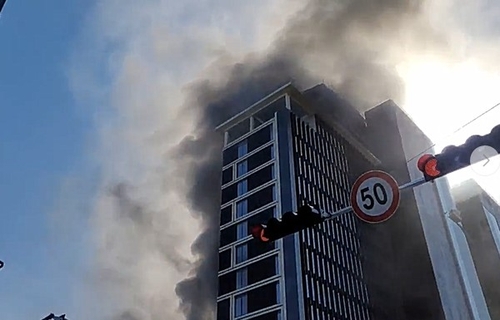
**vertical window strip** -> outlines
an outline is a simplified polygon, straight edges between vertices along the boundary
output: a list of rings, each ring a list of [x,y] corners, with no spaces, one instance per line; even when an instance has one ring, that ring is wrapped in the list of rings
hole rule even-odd
[[[304,281],[306,285],[306,298],[310,298],[311,296],[309,281],[309,278],[306,276],[304,280],[306,281]]]
[[[237,223],[237,240],[239,240],[245,238],[247,235],[248,237],[248,221],[246,220],[242,222],[241,221],[238,225]]]
[[[236,218],[239,218],[247,214],[248,212],[248,203],[247,199],[246,199],[239,201],[236,205]]]
[[[247,192],[248,191],[247,180],[248,179],[244,179],[244,180],[238,182],[237,187],[237,195],[240,196]]]
[[[321,275],[320,277],[315,279],[315,288],[318,294],[318,299],[317,301],[320,306],[322,303],[323,297],[321,293],[321,284],[319,280],[317,279],[321,279]]]
[[[236,272],[237,284],[237,289],[240,289],[247,286],[247,278],[248,280],[247,273],[247,268],[242,268]]]
[[[246,242],[245,244],[239,245],[236,248],[236,264],[241,263],[247,260],[248,258],[248,247]]]
[[[247,159],[245,159],[237,164],[237,177],[239,177],[247,173],[248,169],[248,164]]]
[[[316,301],[316,291],[315,289],[313,277],[310,277],[311,289],[312,289],[311,292],[311,297],[312,295],[311,299],[314,301]],[[314,270],[314,263],[315,262],[311,261],[311,264],[313,267]],[[311,259],[312,261],[312,256]]]

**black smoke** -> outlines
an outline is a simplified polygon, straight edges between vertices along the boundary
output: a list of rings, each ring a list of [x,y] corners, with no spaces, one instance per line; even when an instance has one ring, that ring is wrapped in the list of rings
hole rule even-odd
[[[222,136],[214,130],[216,126],[229,117],[260,98],[264,94],[272,92],[276,88],[276,84],[283,84],[293,79],[290,75],[299,74],[298,70],[294,70],[294,66],[285,61],[271,60],[267,61],[249,61],[234,66],[227,80],[231,87],[216,88],[211,86],[209,81],[202,81],[193,85],[191,89],[195,94],[191,106],[198,106],[199,101],[206,103],[202,117],[193,136],[186,137],[172,153],[179,161],[185,163],[184,171],[190,173],[188,179],[192,186],[187,198],[193,212],[199,213],[199,217],[203,222],[205,229],[192,246],[192,252],[199,258],[197,266],[192,270],[192,276],[177,285],[176,291],[181,300],[181,308],[187,319],[209,320],[214,318],[213,311],[217,289],[217,259],[219,234],[220,180],[222,161],[221,155],[222,147]]]
[[[250,56],[228,69],[226,85],[216,85],[210,81],[210,77],[197,81],[190,86],[186,110],[202,114],[195,133],[184,140],[173,153],[178,160],[183,162],[189,173],[188,180],[192,185],[188,198],[193,210],[198,213],[206,229],[193,245],[191,250],[199,258],[191,276],[178,284],[176,291],[181,300],[181,307],[187,320],[213,319],[217,287],[217,258],[220,192],[220,180],[222,137],[213,131],[216,126],[287,81],[292,81],[301,89],[324,81],[362,110],[386,99],[401,100],[404,93],[403,83],[396,71],[397,59],[409,50],[427,50],[443,51],[448,49],[447,39],[425,22],[425,1],[373,0],[335,1],[311,0],[304,2],[304,8],[294,15],[265,54]],[[227,69],[222,61],[219,69]]]

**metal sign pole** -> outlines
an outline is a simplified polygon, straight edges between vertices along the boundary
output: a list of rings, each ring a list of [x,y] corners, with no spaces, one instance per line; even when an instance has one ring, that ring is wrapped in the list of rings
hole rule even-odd
[[[321,216],[323,217],[324,221],[332,219],[342,215],[349,212],[353,210],[352,206],[349,206],[332,213],[322,210],[321,211]],[[424,177],[423,177],[416,180],[412,181],[409,182],[399,186],[399,190],[401,190],[410,189],[426,183],[427,182]]]
[[[324,211],[324,210],[321,211],[321,215],[324,219],[325,221],[328,220],[329,220],[344,214],[352,210],[352,207],[350,206],[344,208],[332,213]]]
[[[407,183],[400,186],[399,185],[399,190],[405,190],[403,189],[413,188],[417,186],[421,185],[427,182],[423,176],[422,178],[416,179],[418,180],[411,181]]]

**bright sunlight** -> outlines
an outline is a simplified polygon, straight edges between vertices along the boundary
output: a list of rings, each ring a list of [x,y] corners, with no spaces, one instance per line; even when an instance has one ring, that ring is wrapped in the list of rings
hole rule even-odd
[[[479,66],[478,62],[471,60],[451,63],[436,59],[414,61],[400,66],[398,70],[406,84],[406,94],[403,106],[417,124],[436,144],[435,151],[439,152],[446,146],[450,144],[460,145],[470,136],[476,134],[488,134],[492,128],[500,123],[500,106],[495,108],[459,131],[458,133],[452,134],[456,130],[500,102],[500,73],[494,73]],[[485,176],[480,175],[470,168],[466,168],[452,174],[448,178],[452,186],[471,178],[475,179],[478,183],[498,201],[500,201],[500,194],[498,186],[500,182],[500,170],[491,175]],[[494,161],[500,161],[498,155]]]

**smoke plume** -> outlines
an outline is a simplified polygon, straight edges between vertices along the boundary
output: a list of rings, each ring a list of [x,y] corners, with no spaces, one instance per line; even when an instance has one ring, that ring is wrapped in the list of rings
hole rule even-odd
[[[236,113],[287,80],[292,80],[302,88],[324,81],[331,85],[340,93],[362,109],[388,98],[403,99],[403,84],[397,73],[391,54],[397,54],[391,43],[403,40],[402,33],[411,34],[421,40],[427,40],[428,46],[435,50],[445,50],[447,46],[444,36],[420,21],[424,13],[423,2],[380,1],[368,2],[362,1],[338,2],[313,0],[307,2],[303,9],[297,12],[280,32],[265,55],[252,55],[226,70],[227,83],[221,86],[211,86],[209,79],[199,80],[190,90],[190,96],[205,104],[193,104],[197,111],[202,113],[202,122],[198,124],[200,138],[186,143],[207,146],[220,143],[221,139],[212,141],[210,133],[215,126]],[[206,242],[208,238],[213,245],[200,252],[198,245],[193,248],[201,257],[193,276],[177,285],[177,292],[181,300],[187,320],[202,319],[207,309],[199,308],[211,304],[216,291],[215,275],[217,232],[219,211],[217,194],[213,194],[213,200],[200,208],[206,228],[199,238]],[[214,177],[220,174],[220,153],[216,153],[213,161],[191,168],[193,186],[189,200],[196,204],[198,196],[216,188],[216,183],[204,187],[193,183],[202,180],[206,172],[213,172]],[[417,41],[409,44],[415,49],[425,50]],[[195,155],[180,152],[182,158],[191,158]],[[188,150],[198,150],[194,146]]]
[[[431,1],[363,0],[255,1],[115,1],[99,2],[88,21],[82,44],[72,63],[71,79],[77,98],[96,108],[96,142],[93,153],[101,173],[101,181],[91,216],[91,231],[95,240],[95,257],[91,272],[89,305],[84,312],[99,311],[110,319],[123,320],[141,319],[148,320],[171,319],[202,320],[214,319],[216,282],[222,136],[214,131],[215,126],[285,82],[292,80],[302,89],[323,81],[363,110],[389,97],[400,102],[404,95],[404,84],[397,72],[397,66],[411,55],[425,54],[454,55],[454,40],[432,15]]]

